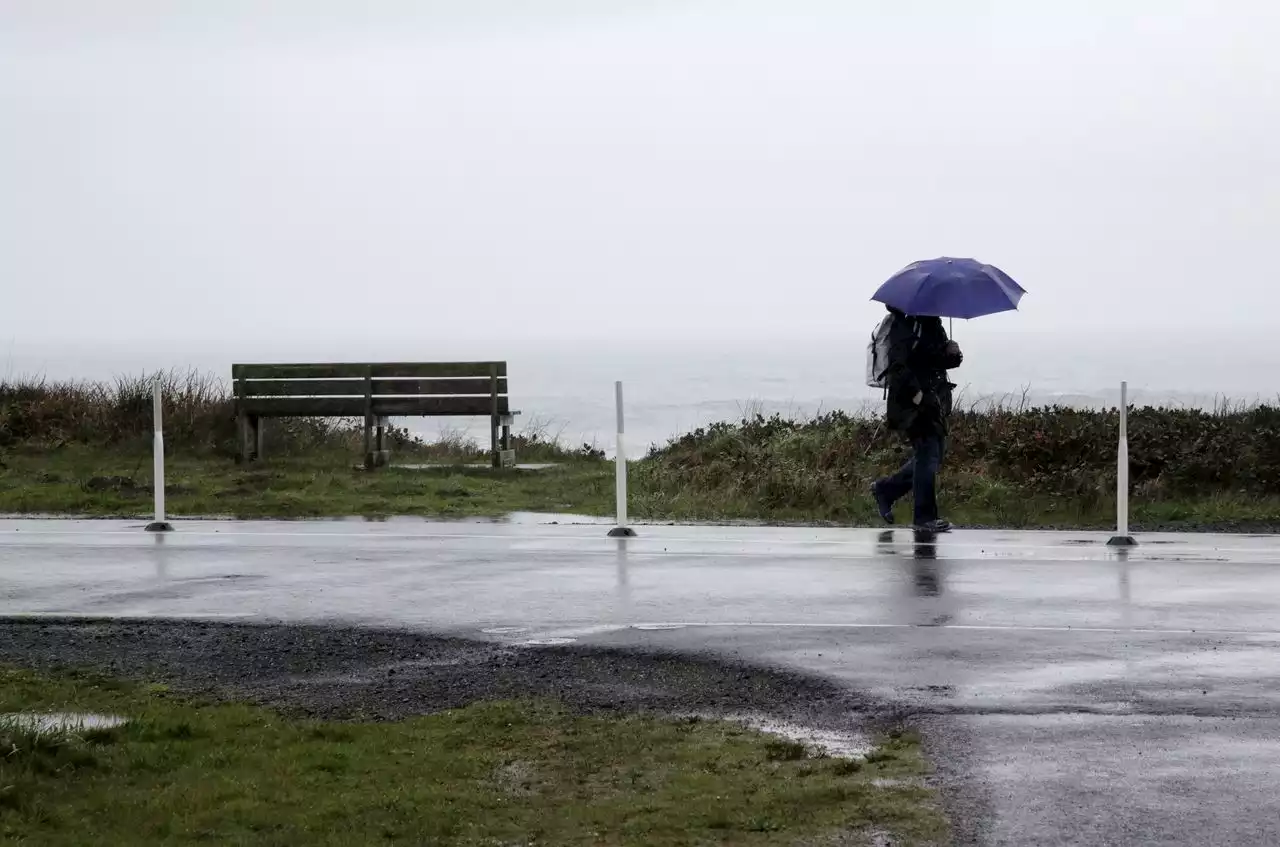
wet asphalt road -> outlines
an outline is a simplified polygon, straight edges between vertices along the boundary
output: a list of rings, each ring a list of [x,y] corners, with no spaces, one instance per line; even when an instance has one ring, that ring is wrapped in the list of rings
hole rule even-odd
[[[0,615],[178,616],[393,625],[522,644],[582,644],[706,651],[813,671],[915,715],[939,769],[959,842],[984,844],[1280,844],[1280,547],[1268,536],[1146,536],[1144,545],[1122,559],[1093,534],[958,533],[918,545],[906,531],[643,527],[639,538],[620,543],[604,538],[602,527],[529,518],[497,523],[182,523],[171,536],[149,536],[135,523],[0,521]]]

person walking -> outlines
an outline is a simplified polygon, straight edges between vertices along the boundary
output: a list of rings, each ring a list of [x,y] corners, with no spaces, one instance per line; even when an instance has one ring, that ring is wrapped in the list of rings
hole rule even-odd
[[[940,517],[936,495],[936,477],[945,454],[948,421],[952,408],[954,386],[948,379],[948,370],[960,367],[964,357],[957,343],[949,339],[939,317],[908,314],[891,306],[887,306],[892,319],[888,329],[888,360],[885,374],[887,423],[890,429],[901,433],[910,443],[913,455],[897,472],[873,482],[871,490],[879,514],[886,523],[894,523],[893,505],[909,493],[913,493],[913,526],[918,530],[935,533],[950,531],[951,523]]]

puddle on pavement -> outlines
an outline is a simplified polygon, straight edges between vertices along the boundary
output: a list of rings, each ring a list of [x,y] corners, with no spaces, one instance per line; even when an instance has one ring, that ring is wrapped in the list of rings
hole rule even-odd
[[[491,627],[481,630],[483,634],[502,638],[509,647],[538,647],[561,646],[576,643],[580,638],[615,632],[626,627],[615,624],[603,624],[591,626],[560,628],[549,630],[534,631],[526,627],[514,626]]]
[[[512,512],[497,516],[472,516],[452,517],[441,515],[427,517],[411,515],[355,515],[314,517],[308,516],[278,517],[271,520],[292,524],[321,527],[331,523],[364,524],[374,523],[395,526],[418,526],[444,524],[485,526],[490,525],[553,525],[560,524],[613,526],[613,519],[568,513],[536,512]],[[253,523],[237,519],[232,515],[211,515],[188,516],[185,520],[224,521],[230,524]],[[14,518],[31,518],[31,515],[9,515]],[[62,518],[58,515],[48,515],[49,519]]]
[[[118,716],[90,713],[56,712],[50,713],[37,713],[25,712],[19,713],[0,714],[0,726],[15,728],[22,731],[42,733],[71,732],[80,732],[96,729],[108,729],[124,725],[129,719]]]
[[[1063,546],[1086,546],[1097,545],[1103,542],[1099,539],[1071,538],[1073,539],[1066,539],[1061,542]],[[1150,540],[1144,539],[1141,543],[1144,545],[1166,545],[1183,544],[1183,541],[1168,540],[1162,539]]]
[[[874,745],[868,737],[859,733],[827,730],[779,720],[768,716],[744,714],[714,715],[694,713],[688,716],[712,720],[726,720],[766,734],[802,744],[816,754],[839,758],[863,758],[874,749]]]

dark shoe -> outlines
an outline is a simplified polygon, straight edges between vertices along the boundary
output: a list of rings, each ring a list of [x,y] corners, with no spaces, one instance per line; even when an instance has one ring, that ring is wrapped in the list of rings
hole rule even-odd
[[[893,513],[893,501],[881,493],[878,482],[871,485],[871,494],[879,515],[888,524],[895,524],[895,519]]]
[[[921,524],[917,524],[912,527],[918,532],[933,534],[946,533],[952,531],[952,524],[948,521],[944,519],[938,519]]]

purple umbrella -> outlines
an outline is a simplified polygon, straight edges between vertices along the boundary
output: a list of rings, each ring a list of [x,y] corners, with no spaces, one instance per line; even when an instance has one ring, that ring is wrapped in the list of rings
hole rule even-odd
[[[1004,272],[994,266],[981,263],[973,259],[943,257],[914,263],[900,271],[883,284],[871,298],[913,316],[933,316],[968,319],[1016,309],[1025,290]]]

